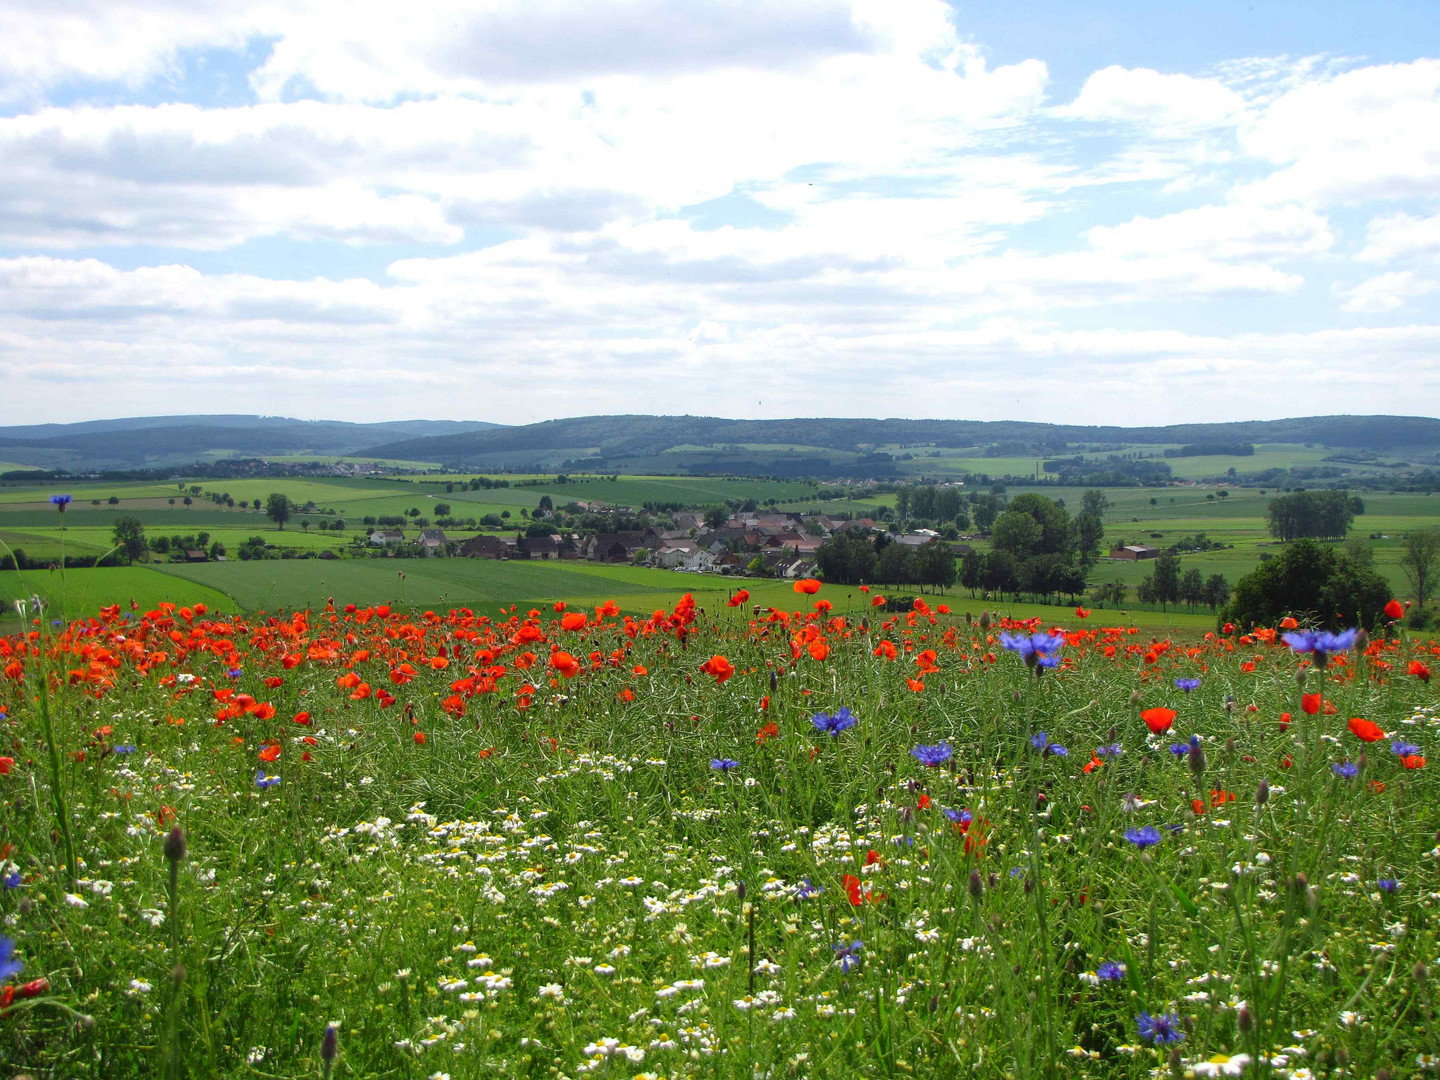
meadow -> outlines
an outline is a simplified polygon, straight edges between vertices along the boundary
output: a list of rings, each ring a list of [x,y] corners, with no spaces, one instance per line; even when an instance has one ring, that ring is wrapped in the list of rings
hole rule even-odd
[[[1440,859],[1434,756],[1440,721],[1428,676],[1437,642],[1380,638],[1325,657],[1292,651],[1272,629],[1171,639],[1091,620],[975,622],[937,602],[904,616],[840,616],[841,595],[822,586],[758,608],[756,596],[708,608],[670,593],[637,619],[597,596],[488,614],[457,607],[419,613],[373,602],[239,616],[168,601],[71,618],[41,612],[32,638],[0,638],[0,708],[8,739],[0,770],[0,1059],[17,1072],[69,1076],[734,1077],[1379,1075],[1413,1075],[1440,1061],[1434,1006]]]

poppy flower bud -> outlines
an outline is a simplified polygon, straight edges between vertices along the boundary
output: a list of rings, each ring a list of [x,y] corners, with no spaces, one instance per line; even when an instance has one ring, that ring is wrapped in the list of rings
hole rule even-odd
[[[1356,653],[1363,653],[1368,647],[1369,641],[1368,633],[1362,628],[1357,633],[1353,644],[1353,648]]]
[[[1176,1075],[1180,1075],[1183,1064],[1183,1056],[1178,1048],[1172,1048],[1169,1054],[1169,1067]]]
[[[991,618],[988,610],[982,612],[979,618],[979,625],[982,630],[987,630],[991,624]]]
[[[978,900],[982,896],[983,890],[983,882],[980,874],[978,870],[972,870],[969,877],[969,891],[972,897]]]
[[[1117,738],[1117,729],[1113,726],[1111,726],[1108,735],[1108,741],[1113,743]]]
[[[968,609],[965,613],[965,617],[968,625],[973,625],[974,621],[973,615]]]
[[[1227,696],[1227,699],[1224,705],[1224,708],[1227,714],[1233,714],[1236,707],[1236,702],[1232,696]]]
[[[1297,668],[1295,676],[1297,683],[1303,685],[1305,681],[1307,673],[1304,668]]]
[[[1237,745],[1234,738],[1231,738],[1226,741],[1225,747],[1227,755],[1233,755],[1237,749]]]
[[[1368,754],[1362,749],[1354,760],[1358,771],[1363,773],[1368,765]]]
[[[1130,696],[1130,703],[1133,705],[1139,705],[1143,697],[1138,689],[1137,690],[1133,690]]]
[[[777,676],[776,672],[772,669],[769,676],[770,690],[772,694],[776,692],[778,684]]]
[[[929,1012],[934,1013],[939,1010],[939,995],[932,995],[929,1002]]]
[[[737,882],[737,888],[736,893],[739,900],[744,901],[747,894],[747,887],[743,879],[742,879]]]
[[[1381,1068],[1376,1071],[1375,1080],[1392,1080],[1392,1075],[1388,1069]]]
[[[1263,807],[1268,801],[1270,793],[1269,785],[1267,780],[1262,779],[1257,789],[1255,797],[1255,802],[1257,807]]]
[[[169,831],[164,842],[163,851],[165,858],[172,863],[178,863],[186,858],[187,848],[184,831],[180,826],[176,825]]]
[[[1205,769],[1205,758],[1203,748],[1197,740],[1190,743],[1187,753],[1187,759],[1190,770],[1197,777],[1201,776]]]
[[[1429,971],[1427,967],[1423,962],[1419,962],[1415,966],[1412,972],[1412,977],[1415,982],[1421,984],[1425,983],[1428,979]]]
[[[1253,1026],[1253,1017],[1248,1007],[1243,1004],[1237,1013],[1237,1026],[1242,1033],[1248,1033]]]
[[[1351,1060],[1351,1056],[1348,1050],[1342,1046],[1336,1050],[1336,1064],[1342,1068],[1347,1068]]]
[[[177,985],[183,983],[187,975],[187,971],[184,963],[176,964],[171,973],[171,979]]]

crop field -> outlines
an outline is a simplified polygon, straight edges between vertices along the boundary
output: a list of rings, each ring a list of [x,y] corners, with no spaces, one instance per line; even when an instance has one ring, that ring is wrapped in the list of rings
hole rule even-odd
[[[32,1075],[517,1077],[1282,1076],[1409,1074],[1440,1052],[1434,1005],[1440,860],[1435,770],[1440,724],[1429,672],[1440,645],[1383,637],[1325,658],[1293,651],[1271,630],[1175,643],[1161,635],[1083,621],[973,624],[940,606],[861,623],[828,586],[761,613],[654,592],[651,613],[633,618],[602,602],[489,614],[459,608],[424,614],[373,603],[235,616],[196,606],[187,581],[136,568],[173,589],[169,604],[147,596],[95,619],[41,620],[37,639],[0,638],[0,711],[9,736],[0,776],[4,1007],[0,1059]],[[630,570],[589,578],[634,588]]]

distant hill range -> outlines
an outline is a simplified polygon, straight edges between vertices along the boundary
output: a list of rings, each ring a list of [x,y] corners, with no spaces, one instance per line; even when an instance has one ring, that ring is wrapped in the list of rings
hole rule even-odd
[[[0,427],[0,461],[36,467],[74,470],[157,468],[220,460],[229,457],[258,457],[304,453],[332,456],[352,455],[380,442],[454,436],[496,426],[486,422],[410,420],[365,424],[336,421],[304,421],[287,418],[232,414],[144,417],[59,424]]]
[[[816,418],[776,420],[737,420],[697,416],[612,415],[570,418],[514,427],[478,422],[412,420],[370,424],[234,415],[189,415],[0,428],[0,461],[75,471],[167,467],[239,457],[287,456],[304,453],[432,463],[472,471],[499,469],[593,472],[727,473],[793,476],[884,476],[916,473],[939,448],[974,461],[974,472],[1001,472],[986,467],[986,459],[1055,458],[1084,454],[1094,461],[1135,448],[1180,447],[1185,452],[1215,454],[1227,447],[1282,444],[1331,448],[1348,460],[1406,457],[1409,463],[1430,465],[1440,458],[1440,419],[1402,416],[1323,416],[1264,421],[1136,427],[1090,426],[1001,421]]]
[[[1440,419],[1396,416],[1328,416],[1262,421],[1146,427],[1089,426],[997,421],[820,418],[777,420],[736,420],[695,416],[620,415],[583,417],[376,444],[365,452],[380,457],[437,461],[459,468],[512,467],[570,468],[595,471],[744,472],[784,475],[881,474],[908,448],[941,447],[975,451],[993,456],[1052,456],[1156,444],[1312,444],[1360,453],[1433,455],[1440,450]],[[976,471],[984,471],[983,458],[977,454]]]

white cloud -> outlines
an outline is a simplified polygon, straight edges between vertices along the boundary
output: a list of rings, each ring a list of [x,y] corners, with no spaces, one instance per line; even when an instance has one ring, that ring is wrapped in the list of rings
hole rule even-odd
[[[1369,222],[1365,246],[1356,257],[1361,261],[1384,263],[1399,259],[1432,257],[1440,255],[1440,214],[1422,218],[1403,213],[1376,216]]]
[[[1267,203],[1350,204],[1369,201],[1433,197],[1440,182],[1440,59],[1421,59],[1412,63],[1376,65],[1303,82],[1281,95],[1258,118],[1242,127],[1241,140],[1247,154],[1280,167],[1242,189],[1244,198]]]
[[[1356,313],[1384,313],[1397,310],[1405,305],[1409,300],[1440,291],[1440,282],[1418,278],[1411,270],[1387,273],[1365,281],[1351,288],[1338,290],[1346,298],[1341,309]]]
[[[1234,126],[1245,111],[1245,98],[1218,79],[1200,78],[1185,74],[1164,74],[1147,68],[1129,69],[1112,65],[1090,75],[1072,103],[1051,110],[1054,115],[1065,119],[1141,125],[1163,136],[1174,138],[1192,138],[1198,129]]]

